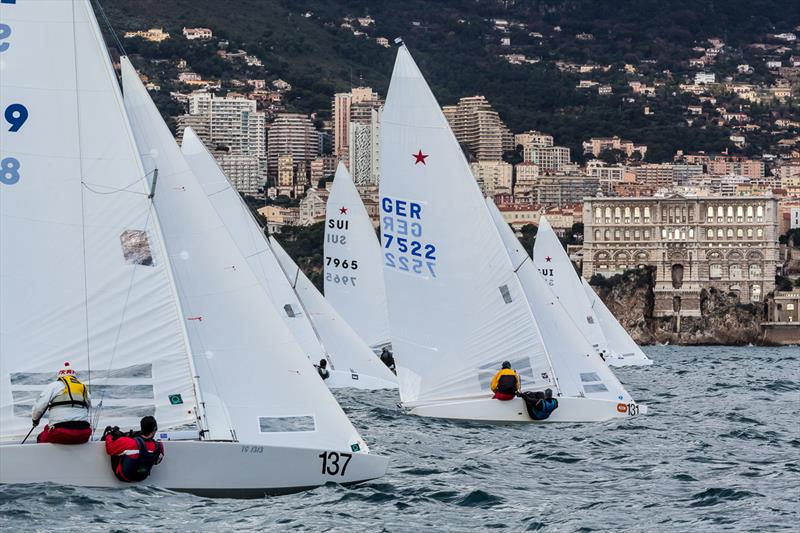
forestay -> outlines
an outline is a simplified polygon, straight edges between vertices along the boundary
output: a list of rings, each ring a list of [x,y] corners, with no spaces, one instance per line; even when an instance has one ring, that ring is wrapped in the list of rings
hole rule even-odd
[[[270,237],[270,245],[289,282],[297,293],[304,308],[310,317],[316,331],[323,341],[333,373],[331,386],[350,386],[362,388],[397,388],[396,376],[376,356],[358,335],[336,311],[285,251],[274,237]]]
[[[269,298],[307,356],[313,361],[318,361],[325,356],[324,351],[307,316],[268,245],[265,234],[238,193],[221,170],[212,156],[191,128],[185,128],[181,150],[194,175],[198,180],[211,203]]]
[[[622,364],[629,363],[640,365],[647,365],[652,364],[652,360],[649,359],[617,320],[601,299],[595,292],[585,279],[581,279],[582,284],[584,291],[591,303],[593,311],[597,317],[606,337],[609,347],[621,360]]]
[[[95,406],[94,424],[136,427],[142,415],[156,415],[163,430],[196,426],[196,405],[189,354],[167,260],[144,173],[129,131],[119,88],[89,3],[81,0],[0,2],[0,251],[0,439],[20,441],[31,427],[31,406],[43,388],[56,378],[56,372],[67,360],[90,387]]]
[[[505,359],[522,372],[523,382],[530,388],[553,387],[546,355],[534,327],[530,308],[459,145],[428,86],[404,45],[398,52],[382,118],[381,131],[381,231],[389,317],[402,402],[438,400],[487,392],[491,378]]]
[[[600,353],[607,356],[609,350],[605,336],[597,318],[581,285],[580,278],[560,241],[546,218],[543,215],[540,219],[532,256],[535,265],[564,307],[580,332],[593,346]]]
[[[300,348],[264,291],[199,184],[128,59],[122,57],[122,75],[126,106],[146,169],[159,172],[154,201],[162,226],[188,328],[208,417],[211,438],[216,439],[299,447],[346,449],[356,445],[366,452],[365,445]]]
[[[344,165],[340,162],[336,172],[326,209],[324,260],[325,277],[324,282],[325,297],[336,310],[370,347],[377,349],[390,343],[390,337],[384,284],[381,247],[375,233],[375,229],[352,179]]]
[[[486,203],[504,243],[505,247],[530,304],[540,332],[554,369],[560,393],[564,396],[596,398],[626,402],[631,400],[630,396],[612,372],[587,340],[581,335],[576,333],[574,324],[560,300],[555,296],[545,280],[535,268],[531,259],[492,201],[487,198]]]

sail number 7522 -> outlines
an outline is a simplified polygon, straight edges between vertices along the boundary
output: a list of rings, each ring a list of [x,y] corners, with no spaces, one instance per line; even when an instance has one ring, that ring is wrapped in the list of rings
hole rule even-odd
[[[331,476],[338,475],[344,476],[347,467],[353,454],[347,453],[342,453],[330,451],[318,454],[322,461],[321,470],[322,468],[322,474],[333,475]]]

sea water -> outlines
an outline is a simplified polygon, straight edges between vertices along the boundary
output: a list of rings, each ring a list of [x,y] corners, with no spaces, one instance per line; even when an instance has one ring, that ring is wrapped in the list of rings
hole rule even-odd
[[[392,458],[386,477],[349,488],[332,485],[293,495],[250,500],[208,499],[161,490],[134,487],[123,490],[69,488],[52,485],[0,486],[0,531],[229,531],[233,530],[320,531],[480,531],[487,530],[588,532],[593,531],[798,531],[800,527],[800,348],[647,347],[654,366],[614,370],[635,399],[650,406],[650,415],[598,424],[492,426],[479,424],[459,424],[404,415],[396,406],[396,392],[339,391],[335,394],[373,451]]]

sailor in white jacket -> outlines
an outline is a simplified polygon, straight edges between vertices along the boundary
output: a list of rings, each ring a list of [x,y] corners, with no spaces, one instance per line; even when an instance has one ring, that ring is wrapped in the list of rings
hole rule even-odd
[[[78,380],[68,362],[58,372],[57,379],[46,388],[35,403],[32,410],[32,420],[34,428],[46,413],[48,417],[48,423],[37,437],[38,443],[79,444],[87,442],[91,436],[92,430],[89,421],[91,402],[89,392],[86,386]]]

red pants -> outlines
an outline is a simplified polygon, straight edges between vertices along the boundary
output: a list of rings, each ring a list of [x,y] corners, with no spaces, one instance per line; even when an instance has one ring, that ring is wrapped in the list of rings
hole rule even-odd
[[[507,401],[512,400],[516,397],[514,396],[516,395],[499,392],[495,392],[493,399],[497,399],[503,401]]]
[[[76,429],[60,427],[51,427],[46,424],[43,430],[38,436],[36,441],[39,443],[71,444],[79,444],[86,443],[90,438],[92,434],[91,427]]]

